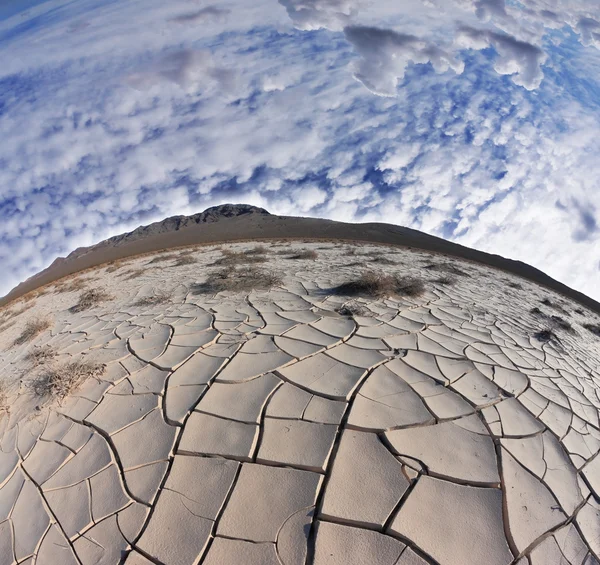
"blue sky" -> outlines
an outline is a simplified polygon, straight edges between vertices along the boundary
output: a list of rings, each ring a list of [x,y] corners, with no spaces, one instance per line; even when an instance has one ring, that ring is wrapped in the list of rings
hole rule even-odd
[[[473,247],[527,262],[600,300],[599,270],[600,232],[600,24],[594,25],[594,0],[530,0],[527,11],[501,0],[421,0],[366,2],[359,0],[235,0],[215,5],[192,1],[123,0],[116,2],[52,0],[0,22],[0,139],[0,243],[1,293],[73,249],[174,214],[188,214],[225,201],[254,203],[281,214],[318,216],[349,221],[382,221],[405,225]]]

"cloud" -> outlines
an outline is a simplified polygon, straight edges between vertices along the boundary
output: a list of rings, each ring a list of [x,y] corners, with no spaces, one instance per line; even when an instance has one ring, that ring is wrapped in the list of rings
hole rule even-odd
[[[127,78],[127,83],[137,89],[147,89],[159,82],[166,81],[174,83],[183,88],[193,88],[209,81],[215,81],[221,90],[232,90],[235,85],[235,71],[214,65],[211,54],[207,50],[201,51],[185,49],[167,54],[159,59],[149,70],[131,74]]]
[[[279,3],[285,8],[295,27],[300,30],[309,31],[323,28],[335,31],[340,31],[352,22],[353,18],[358,12],[364,2],[360,0],[279,0]]]
[[[595,50],[581,47],[579,36],[560,33],[561,41],[544,46],[548,63],[538,63],[517,41],[542,49],[529,24],[511,34],[495,26],[498,16],[481,23],[474,11],[467,17],[456,11],[431,23],[423,11],[408,12],[417,2],[378,4],[381,15],[341,2],[303,2],[313,10],[310,25],[324,24],[310,34],[294,28],[284,7],[270,0],[232,0],[227,7],[235,16],[206,25],[164,25],[178,14],[189,13],[189,3],[128,0],[107,5],[90,2],[89,26],[76,34],[67,32],[74,17],[0,41],[0,54],[7,65],[0,72],[0,266],[5,274],[0,293],[70,250],[170,215],[192,212],[225,201],[250,202],[279,213],[329,217],[349,221],[385,221],[427,231],[490,252],[529,262],[563,281],[598,297],[596,264],[590,262],[600,244],[596,218],[600,203],[596,180],[600,177],[600,116],[592,87],[599,68]],[[541,68],[546,76],[534,93],[499,76],[493,66],[504,60],[513,80],[533,85]],[[474,48],[461,50],[453,39],[468,23]],[[137,88],[131,88],[123,77],[137,77]],[[365,85],[389,96],[374,96]],[[352,79],[352,68],[364,83]],[[431,63],[437,73],[423,67]]]
[[[464,69],[464,63],[458,60],[446,51],[428,42],[411,35],[398,33],[393,30],[362,26],[349,26],[344,29],[345,36],[362,58],[355,67],[354,77],[368,88],[372,92],[381,96],[395,96],[398,82],[404,78],[406,68],[409,62],[420,64],[430,63],[438,73],[443,73],[451,69],[457,74],[461,74]]]
[[[230,9],[211,5],[193,12],[188,12],[172,17],[169,21],[180,24],[195,24],[213,21],[222,21],[231,13]]]
[[[537,89],[540,85],[544,76],[541,68],[547,59],[547,55],[539,48],[529,43],[517,40],[513,37],[494,32],[463,27],[456,38],[456,44],[463,48],[480,50],[493,46],[499,55],[493,67],[500,75],[510,75],[514,83],[529,90]]]

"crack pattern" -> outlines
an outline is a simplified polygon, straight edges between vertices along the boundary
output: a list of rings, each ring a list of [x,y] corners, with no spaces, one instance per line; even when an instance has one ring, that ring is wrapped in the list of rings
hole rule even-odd
[[[84,312],[71,314],[72,293],[47,294],[0,336],[2,343],[11,344],[29,315],[52,316],[53,326],[28,343],[0,351],[0,373],[8,384],[8,408],[0,416],[0,562],[12,565],[24,563],[197,565],[272,563],[276,565],[374,564],[391,565],[545,564],[594,565],[600,556],[600,356],[595,336],[577,329],[583,318],[545,342],[535,337],[542,328],[534,310],[550,292],[521,280],[518,289],[504,273],[464,261],[452,286],[434,281],[430,267],[445,260],[424,252],[363,244],[349,245],[354,255],[392,257],[396,266],[383,268],[426,280],[421,296],[380,299],[339,297],[332,289],[356,274],[335,243],[269,243],[263,253],[266,267],[283,273],[283,283],[267,291],[205,293],[200,276],[207,277],[222,252],[215,246],[192,249],[195,264],[172,267],[143,256],[126,261],[132,269],[147,268],[137,279],[123,280],[128,271],[98,269],[81,276],[91,284],[102,283],[117,299]],[[31,361],[36,351],[50,351],[57,366],[80,360],[105,365],[102,375],[89,378],[61,401],[37,397],[28,385],[28,372],[45,370]],[[303,249],[319,250],[317,260],[294,260],[289,257]],[[550,301],[568,311],[583,310],[556,294]],[[253,246],[236,242],[230,248],[243,254]]]

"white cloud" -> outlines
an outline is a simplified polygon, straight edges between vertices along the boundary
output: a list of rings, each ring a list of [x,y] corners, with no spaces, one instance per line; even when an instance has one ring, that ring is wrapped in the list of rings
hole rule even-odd
[[[284,6],[289,16],[297,29],[308,31],[324,28],[335,31],[340,31],[352,22],[353,18],[358,12],[365,2],[360,0],[279,0],[279,3]]]
[[[169,53],[161,58],[148,70],[131,74],[127,78],[127,83],[135,88],[147,89],[162,81],[166,81],[174,83],[185,89],[191,89],[204,86],[207,81],[216,82],[221,90],[230,91],[235,87],[235,74],[233,70],[220,67],[214,64],[210,52],[206,50],[201,51],[188,49],[183,49]]]
[[[494,67],[497,72],[502,75],[511,75],[514,83],[529,90],[533,90],[539,87],[544,76],[541,67],[545,63],[547,56],[540,48],[526,42],[517,40],[513,37],[493,32],[464,27],[460,31],[456,39],[456,44],[463,48],[482,50],[490,46],[494,47],[499,56],[495,62]]]
[[[193,212],[224,201],[250,202],[282,214],[320,215],[340,220],[386,221],[428,231],[491,252],[527,261],[569,284],[596,296],[597,265],[586,259],[597,252],[600,236],[595,224],[600,202],[596,179],[600,178],[600,117],[596,108],[577,98],[600,68],[590,57],[594,49],[578,50],[570,41],[569,84],[555,84],[550,72],[534,94],[499,77],[491,65],[526,87],[536,86],[544,69],[540,40],[552,19],[549,13],[537,28],[530,17],[517,29],[512,6],[480,23],[472,3],[463,1],[473,52],[467,53],[454,44],[460,12],[438,16],[434,30],[422,10],[392,18],[386,14],[400,11],[396,2],[370,11],[366,4],[320,0],[291,3],[293,21],[275,0],[233,1],[208,23],[200,16],[173,23],[177,15],[198,13],[187,2],[129,1],[95,7],[89,26],[72,34],[69,19],[0,42],[0,55],[7,64],[0,72],[0,255],[3,291],[71,249],[170,215]],[[359,78],[377,92],[395,97],[374,96],[348,72],[354,64]],[[127,86],[127,76],[143,76],[140,90]],[[546,53],[560,73],[563,54]],[[530,3],[530,8],[541,15],[542,3]],[[294,30],[293,26],[318,30],[308,34]],[[493,60],[480,48],[493,46]],[[229,72],[235,72],[235,85],[228,84]],[[419,66],[430,62],[438,73]],[[564,11],[552,21],[565,21]],[[468,63],[460,76],[463,56]]]
[[[374,93],[383,96],[395,96],[398,82],[404,78],[405,71],[409,62],[420,64],[430,63],[438,73],[443,73],[451,69],[457,74],[461,74],[464,69],[464,63],[453,56],[448,52],[431,43],[412,35],[399,33],[392,30],[373,27],[359,26],[349,26],[344,29],[344,33],[349,42],[354,46],[361,58],[355,67],[354,77]]]

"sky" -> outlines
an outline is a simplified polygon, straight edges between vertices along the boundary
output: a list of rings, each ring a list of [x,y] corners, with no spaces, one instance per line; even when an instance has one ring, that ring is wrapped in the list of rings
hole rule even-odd
[[[44,1],[3,0],[0,9],[0,295],[70,251],[169,216],[194,213],[223,202],[255,204],[277,214],[310,216],[357,222],[386,222],[414,228],[455,242],[531,264],[564,283],[600,301],[600,17],[596,0],[527,0],[233,0],[216,3],[188,0],[50,0]]]

